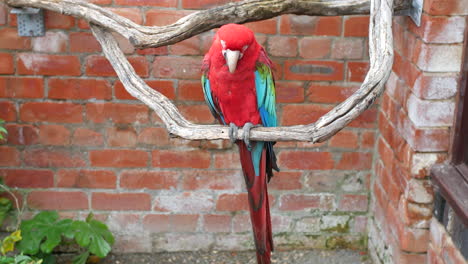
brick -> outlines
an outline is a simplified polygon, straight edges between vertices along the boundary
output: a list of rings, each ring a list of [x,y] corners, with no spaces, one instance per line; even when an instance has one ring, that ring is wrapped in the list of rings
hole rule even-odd
[[[207,105],[205,104],[201,104],[203,105],[179,105],[178,108],[182,115],[190,121],[197,123],[208,124],[209,124],[213,123],[214,119]]]
[[[240,170],[217,170],[213,171],[197,170],[191,170],[183,173],[183,177],[181,181],[181,188],[185,190],[239,190],[244,180],[241,174]]]
[[[101,47],[99,43],[93,35],[89,32],[71,32],[69,33],[70,45],[70,52],[91,53],[99,52],[101,51]]]
[[[454,16],[452,17],[436,17],[423,14],[421,18],[421,26],[417,27],[409,22],[409,30],[415,33],[421,37],[424,42],[429,43],[459,43],[463,42],[463,35],[466,25],[466,21],[461,17]]]
[[[28,102],[20,105],[20,120],[27,122],[47,122],[70,123],[82,123],[82,106],[78,104],[71,103],[51,102]]]
[[[8,17],[8,10],[6,5],[2,4],[0,4],[0,25],[5,25],[7,23]]]
[[[215,203],[211,194],[209,194],[198,192],[187,192],[179,193],[171,192],[173,193],[162,194],[158,195],[155,200],[154,211],[172,212],[177,213],[181,212],[186,213],[194,213],[211,212],[215,204]]]
[[[345,19],[344,28],[344,36],[349,37],[368,37],[369,33],[369,16],[351,16],[353,17],[348,17]]]
[[[448,99],[454,97],[457,91],[457,83],[458,79],[456,75],[438,75],[430,74],[432,75],[421,74],[416,80],[412,90],[416,96],[422,99]]]
[[[4,102],[0,102],[0,119],[4,120],[5,121],[15,121],[16,119],[16,108],[14,103],[9,101],[2,101]]]
[[[359,86],[352,86],[330,85],[326,85],[311,83],[307,89],[306,96],[307,101],[315,103],[338,103],[344,101],[356,91],[358,90]]]
[[[86,166],[86,162],[83,158],[81,153],[74,152],[65,150],[55,149],[50,149],[40,148],[38,149],[27,149],[23,151],[23,160],[25,165],[40,167],[81,167]]]
[[[170,228],[171,221],[169,220],[171,216],[171,215],[154,214],[150,214],[144,216],[142,221],[144,230],[145,230],[152,233],[165,232],[171,231],[171,226]]]
[[[368,152],[346,152],[342,154],[341,160],[337,163],[336,167],[337,169],[348,170],[366,170],[371,169],[372,165],[372,159],[373,157],[372,153]]]
[[[233,216],[232,222],[233,224],[233,232],[236,233],[240,233],[245,232],[253,230],[252,229],[251,223],[250,216],[246,214],[236,214],[234,215]]]
[[[343,211],[352,211],[365,212],[369,209],[368,208],[369,199],[367,195],[351,194],[344,194],[342,196],[338,206],[338,210]]]
[[[18,29],[9,27],[5,27],[1,29],[0,30],[0,49],[15,50],[27,50],[31,48],[31,38],[18,36],[17,30]]]
[[[175,22],[181,18],[191,13],[190,11],[174,10],[152,9],[148,11],[147,10],[146,15],[145,24],[148,26],[165,26],[171,24]]]
[[[201,53],[201,49],[200,51],[201,45],[201,40],[199,36],[195,36],[190,38],[174,44],[170,46],[169,45],[170,54],[177,55],[200,55]]]
[[[275,83],[276,87],[276,97],[277,103],[300,103],[304,102],[304,84],[301,82],[282,81],[278,81]]]
[[[150,80],[145,83],[151,88],[161,93],[165,96],[170,99],[175,99],[175,92],[174,83],[173,81],[163,80]],[[137,99],[128,93],[123,85],[120,81],[117,81],[114,86],[114,94],[117,99],[132,100],[137,100]]]
[[[370,149],[374,147],[375,143],[375,133],[371,131],[364,131],[366,132],[362,132],[361,137],[361,148],[368,148]]]
[[[214,167],[216,168],[229,169],[241,169],[239,153],[233,152],[223,152],[221,153],[215,153],[213,159],[214,157]]]
[[[331,51],[332,41],[330,38],[326,38],[320,37],[322,38],[312,37],[303,37],[299,42],[299,54],[302,58],[311,59],[316,59],[329,58]]]
[[[306,173],[304,177],[304,188],[312,190],[318,192],[327,192],[336,190],[340,182],[343,182],[345,178],[348,173],[343,171],[337,171],[325,170],[323,171],[311,171]]]
[[[16,148],[7,146],[0,146],[0,154],[1,152],[0,159],[0,166],[16,166],[20,165],[21,161],[20,160],[20,153]]]
[[[0,97],[9,98],[42,98],[44,95],[44,90],[43,79],[39,78],[32,78],[10,77],[0,77]]]
[[[352,148],[357,148],[358,144],[358,135],[353,131],[346,130],[342,130],[332,137],[330,140],[329,146],[331,147],[344,148],[349,148],[354,149]]]
[[[155,58],[153,65],[153,76],[159,78],[166,78],[189,79],[199,79],[201,74],[200,70],[201,68],[202,59],[197,57],[175,57],[163,56],[159,56]]]
[[[117,103],[90,103],[86,105],[86,115],[88,120],[95,123],[102,123],[106,121],[111,121],[114,123],[136,123],[143,124],[149,122],[148,111],[148,107],[141,105],[136,105]]]
[[[86,58],[85,71],[86,75],[91,76],[117,76],[113,68],[109,62],[105,57],[97,55],[92,55]],[[139,76],[144,77],[148,77],[149,71],[148,63],[145,57],[129,57],[128,60],[133,67],[135,71]]]
[[[462,55],[463,47],[460,45],[435,45],[421,44],[419,55],[417,58],[416,64],[421,70],[431,72],[459,72],[461,67],[462,59]]]
[[[249,209],[248,197],[247,193],[242,193],[240,194],[222,194],[218,196],[218,199],[216,205],[216,210],[219,211],[248,211]]]
[[[176,150],[154,150],[152,153],[152,166],[162,168],[208,168],[210,165],[210,154],[208,151],[200,150],[180,151]]]
[[[324,114],[328,112],[332,108],[325,106],[316,105],[308,104],[291,104],[283,106],[283,113],[280,120],[282,125],[303,125],[308,124],[314,122]]]
[[[166,55],[169,53],[168,48],[168,46],[163,46],[161,47],[155,48],[151,48],[137,49],[136,52],[137,54],[142,55]]]
[[[72,143],[73,145],[86,146],[102,146],[104,142],[103,136],[100,133],[95,131],[91,129],[83,128],[77,128],[74,132],[72,138]]]
[[[268,187],[271,190],[298,190],[302,189],[302,181],[301,183],[302,173],[300,172],[276,172],[269,182]]]
[[[47,31],[44,36],[40,37],[36,37],[32,39],[32,47],[33,51],[38,52],[55,53],[66,52],[67,48],[68,40],[68,35],[61,31],[51,32],[53,31]]]
[[[278,154],[279,163],[283,167],[287,169],[304,170],[321,170],[332,169],[334,165],[334,161],[330,152],[321,152],[299,151],[289,151],[283,150]]]
[[[424,180],[412,179],[410,180],[409,180],[407,188],[405,190],[405,196],[408,200],[408,201],[421,204],[429,204],[433,203],[434,197],[434,192],[432,188],[431,183]]]
[[[230,232],[231,230],[231,216],[229,215],[204,215],[203,220],[203,227],[204,231],[209,232],[219,233],[224,232]]]
[[[408,112],[408,116],[413,123],[416,127],[439,126],[452,126],[455,105],[453,101],[427,101],[421,100],[416,97],[411,95],[407,103]]]
[[[109,8],[108,7],[109,11],[113,12],[130,20],[136,23],[141,25],[143,22],[143,20],[141,12],[139,8]]]
[[[339,36],[341,33],[341,23],[342,19],[341,17],[333,16],[330,17],[322,16],[317,17],[301,15],[302,16],[290,15],[281,16],[280,25],[280,33],[283,34],[301,35],[328,36]]]
[[[290,60],[286,60],[285,63],[285,78],[291,80],[324,81],[336,81],[343,80],[343,71],[344,66],[342,62],[330,61],[318,61]]]
[[[39,129],[39,143],[43,145],[58,145],[56,146],[65,145],[69,145],[70,143],[70,138],[71,134],[69,129],[64,126],[60,125],[42,125],[38,127]]]
[[[333,48],[331,50],[331,58],[334,59],[362,59],[363,57],[364,47],[365,47],[363,39],[342,38],[334,40],[333,44]]]
[[[120,187],[130,189],[143,189],[145,188],[153,190],[173,189],[177,188],[179,174],[175,172],[171,171],[145,171],[139,170],[135,171],[131,170],[127,170],[122,172],[120,176]]]
[[[128,0],[116,0],[116,4],[119,5],[138,6],[149,6],[168,7],[177,7],[177,0]]]
[[[110,171],[100,170],[59,170],[57,173],[57,187],[66,188],[88,188],[111,189],[115,189],[116,183],[117,178],[114,172]]]
[[[38,128],[32,125],[9,124],[4,127],[7,129],[8,133],[8,137],[7,141],[9,144],[18,145],[29,145],[36,144],[38,141],[39,136],[39,132]]]
[[[139,144],[143,144],[159,146],[166,146],[170,145],[169,139],[169,135],[166,129],[165,128],[155,127],[150,127],[142,129],[138,136],[137,140]]]
[[[80,79],[74,78],[68,79],[50,78],[48,81],[48,85],[49,89],[48,93],[48,97],[54,99],[75,99],[79,100],[88,99],[102,99],[107,100],[111,99],[112,93],[111,86],[107,80],[87,79]]]
[[[89,152],[89,158],[92,166],[101,167],[114,167],[118,168],[135,167],[146,167],[149,157],[147,152],[139,150],[126,150],[121,149],[117,150],[94,150]]]
[[[13,74],[15,70],[14,67],[13,57],[12,54],[6,53],[0,53],[0,74]]]
[[[53,29],[51,28],[58,29],[67,29],[75,26],[75,20],[73,17],[66,15],[61,14],[47,10],[46,10],[44,15],[45,25],[47,29]]]
[[[81,75],[81,67],[80,62],[78,57],[69,55],[56,55],[40,54],[26,53],[22,53],[18,55],[18,62],[17,69],[19,74],[28,75],[55,75],[76,76]]]
[[[107,136],[107,146],[114,147],[134,147],[137,143],[137,136],[136,132],[133,128],[129,127],[110,127],[112,128],[107,128],[106,132]]]
[[[50,210],[83,210],[88,209],[88,198],[84,192],[79,192],[45,191],[33,191],[27,195],[27,201],[28,207],[33,209]]]
[[[425,229],[421,229],[402,227],[399,228],[398,237],[400,244],[401,249],[408,252],[417,252],[421,253],[426,252],[429,240],[429,230]]]
[[[277,30],[277,20],[276,18],[273,18],[254,22],[246,23],[245,26],[252,30],[254,33],[267,34],[276,34]]]
[[[116,211],[125,211],[129,210],[142,211],[146,211],[151,209],[151,196],[146,193],[92,193],[91,207],[95,210]]]
[[[347,80],[353,82],[363,82],[366,75],[369,69],[369,63],[367,62],[348,62],[347,65]]]
[[[178,97],[176,97],[180,100],[189,101],[204,101],[204,96],[200,81],[182,80],[180,82],[179,80],[178,93]]]
[[[428,13],[432,15],[452,15],[456,14],[463,15],[467,15],[468,13],[468,6],[466,5],[466,1],[460,1],[440,0],[429,0],[425,2],[424,1],[424,5],[423,10]]]
[[[333,202],[329,199],[333,199],[333,197],[329,195],[312,194],[302,195],[286,194],[281,196],[280,200],[279,209],[283,211],[291,211],[314,210],[331,210],[333,205],[332,206]]]
[[[296,57],[298,50],[297,52],[298,46],[298,40],[296,37],[278,36],[273,36],[269,38],[268,43],[267,49],[269,56],[286,57]]]
[[[222,5],[232,2],[233,1],[223,0],[182,0],[182,8],[187,9],[206,9],[211,8]]]

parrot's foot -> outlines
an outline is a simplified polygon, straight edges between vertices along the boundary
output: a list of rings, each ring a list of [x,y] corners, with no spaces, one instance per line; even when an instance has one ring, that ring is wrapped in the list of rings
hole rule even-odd
[[[251,151],[252,147],[250,140],[250,131],[251,129],[256,127],[260,127],[260,125],[253,125],[252,123],[248,122],[249,123],[245,123],[243,127],[243,136],[244,142],[246,145],[248,150]]]
[[[234,123],[230,123],[229,126],[229,136],[231,143],[235,143],[237,139],[238,128]]]

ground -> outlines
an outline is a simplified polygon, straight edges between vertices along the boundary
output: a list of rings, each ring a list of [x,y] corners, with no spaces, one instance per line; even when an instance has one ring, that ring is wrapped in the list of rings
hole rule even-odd
[[[177,263],[218,264],[256,264],[255,256],[254,252],[228,252],[212,251],[210,252],[181,252],[169,253],[147,254],[138,254],[110,255],[100,263],[105,264],[154,264]],[[322,263],[331,264],[372,264],[367,255],[357,251],[336,250],[332,251],[321,251],[317,250],[311,251],[298,251],[275,251],[272,258],[272,263],[305,264],[318,264]]]

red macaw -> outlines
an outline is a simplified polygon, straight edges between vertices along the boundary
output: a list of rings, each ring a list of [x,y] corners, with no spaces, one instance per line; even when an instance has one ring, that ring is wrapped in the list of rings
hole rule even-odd
[[[272,169],[279,171],[273,149],[274,142],[250,142],[249,136],[250,128],[261,125],[273,128],[277,123],[275,100],[275,86],[272,74],[272,63],[265,51],[257,42],[252,31],[244,26],[236,24],[227,24],[220,28],[214,38],[213,44],[203,60],[203,70],[202,83],[205,99],[211,112],[220,123],[231,126],[229,132],[231,141],[235,142],[234,133],[237,133],[237,127],[244,127],[244,141],[237,141],[242,168],[248,193],[251,219],[257,255],[257,263],[262,264],[269,264],[273,244],[267,187],[267,183],[273,175]]]

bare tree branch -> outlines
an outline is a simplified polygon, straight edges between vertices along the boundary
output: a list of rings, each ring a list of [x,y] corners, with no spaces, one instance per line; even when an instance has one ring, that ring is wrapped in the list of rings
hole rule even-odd
[[[277,16],[287,14],[327,16],[336,15],[369,14],[370,8],[370,0],[250,0],[231,3],[207,10],[199,11],[191,14],[170,25],[157,27],[142,26],[99,6],[79,0],[1,0],[12,6],[20,7],[24,6],[42,8],[84,19],[92,23],[115,31],[129,39],[137,47],[143,48],[163,46],[176,43],[201,33],[228,23],[243,23],[267,19]],[[395,10],[409,9],[410,0],[395,0]]]
[[[165,45],[177,42],[204,31],[226,23],[239,23],[269,18],[281,14],[292,13],[296,14],[325,15],[360,13],[365,12],[367,0],[351,0],[347,1],[333,0],[326,1],[322,0],[297,1],[263,0],[245,1],[195,13],[183,18],[171,25],[163,27],[146,27],[138,25],[109,11],[85,2],[68,0],[6,0],[10,5],[40,7],[84,18],[92,23],[92,29],[93,33],[103,48],[103,52],[112,65],[118,76],[129,93],[143,102],[155,111],[162,119],[170,133],[180,137],[193,140],[208,139],[228,139],[228,128],[220,125],[200,125],[194,124],[185,119],[170,100],[158,92],[148,87],[142,79],[137,75],[121,50],[110,31],[116,31],[129,38],[140,47]],[[291,140],[321,142],[331,137],[366,110],[384,90],[384,85],[390,73],[393,60],[392,20],[393,6],[393,0],[371,0],[370,13],[369,51],[370,55],[370,69],[359,90],[342,103],[320,118],[315,124],[269,128],[256,128],[251,131],[251,139],[263,141],[284,141]],[[242,129],[236,137],[242,140]]]

